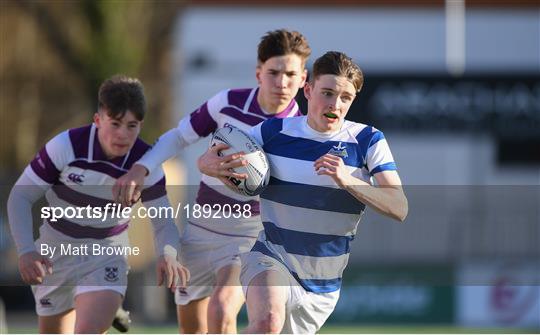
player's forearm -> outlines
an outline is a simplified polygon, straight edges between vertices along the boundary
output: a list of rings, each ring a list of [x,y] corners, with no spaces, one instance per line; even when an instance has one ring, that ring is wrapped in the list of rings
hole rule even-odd
[[[33,235],[32,214],[32,206],[38,199],[42,197],[45,191],[42,187],[32,184],[28,177],[23,174],[12,189],[9,196],[7,205],[8,217],[11,232],[16,246],[17,252],[19,256],[35,250]]]
[[[170,213],[166,211],[161,217],[156,217],[151,219],[154,235],[154,242],[156,254],[157,256],[168,255],[176,257],[180,246],[180,236],[174,221],[174,218],[170,217]],[[170,204],[166,196],[161,197],[144,203],[145,207],[166,208],[171,208]]]
[[[152,149],[145,153],[141,159],[136,163],[146,168],[150,173],[164,162],[169,159],[177,155],[186,145],[186,144],[179,132],[179,128],[175,128],[168,131],[161,136],[152,148]]]
[[[359,179],[351,177],[343,187],[346,190],[357,199],[366,205],[374,209],[384,215],[399,221],[403,223],[408,213],[408,202],[403,192],[401,185],[385,186],[373,186]]]

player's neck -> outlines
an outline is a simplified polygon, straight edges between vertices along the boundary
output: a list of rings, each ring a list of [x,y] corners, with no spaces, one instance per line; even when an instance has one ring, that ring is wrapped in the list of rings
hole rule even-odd
[[[290,103],[291,102],[289,102],[285,104],[273,104],[270,102],[266,101],[262,95],[258,93],[257,97],[257,101],[259,105],[264,112],[268,114],[277,114],[283,111],[287,108]]]

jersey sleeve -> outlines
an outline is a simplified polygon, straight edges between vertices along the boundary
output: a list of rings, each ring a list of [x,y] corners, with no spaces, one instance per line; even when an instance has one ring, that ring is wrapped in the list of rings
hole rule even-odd
[[[373,176],[375,174],[384,171],[390,171],[397,170],[395,162],[385,137],[382,132],[374,128],[373,134],[369,143],[367,151],[366,162],[369,173]]]
[[[179,233],[174,221],[174,218],[165,215],[162,217],[159,216],[151,218],[154,234],[154,244],[157,255],[169,255],[176,257],[180,242]],[[141,199],[145,207],[164,208],[169,208],[170,204],[167,196],[165,175],[162,168],[158,168],[148,176],[145,180],[146,187],[142,190]]]
[[[163,134],[156,142],[151,150],[147,151],[137,163],[137,164],[144,166],[150,173],[164,162],[169,159],[175,156],[187,146],[198,141],[200,139],[207,136],[216,130],[218,125],[217,121],[219,116],[220,111],[227,100],[227,91],[222,91],[204,103],[196,110],[189,115],[181,119],[177,127],[170,130]]]
[[[41,149],[30,163],[24,170],[24,174],[30,178],[35,184],[45,186],[54,184],[58,180],[60,173],[74,156],[68,131],[66,131],[59,134],[52,139]]]
[[[275,118],[271,118],[266,120],[251,128],[249,133],[262,147],[266,144],[277,134],[282,130],[283,126],[284,119]]]
[[[196,110],[186,117],[181,120],[178,127],[185,141],[190,144],[195,142],[201,138],[205,137],[213,133],[218,127],[219,116],[221,111],[228,103],[228,90],[223,90],[204,103]]]
[[[32,225],[32,205],[45,194],[45,193],[59,178],[61,172],[74,157],[73,151],[68,131],[59,134],[52,139],[39,151],[31,162],[27,166],[24,171],[15,184],[10,193],[7,206],[10,229],[19,255],[35,250]]]
[[[262,136],[261,131],[262,122],[256,125],[249,129],[248,134],[255,139],[258,144],[262,146],[263,145],[264,145]]]
[[[141,193],[141,200],[143,203],[148,202],[167,195],[166,188],[166,180],[165,175],[162,168],[160,167],[151,172],[145,179],[144,182],[145,186]]]
[[[151,149],[146,152],[136,163],[143,166],[151,173],[161,166],[162,163],[175,156],[184,148],[188,145],[183,139],[178,128],[174,128],[163,134],[156,142]]]
[[[37,184],[24,172],[19,178],[10,193],[7,204],[8,219],[11,232],[19,256],[35,250],[33,235],[32,212],[32,205],[45,194],[46,190],[42,185]]]
[[[164,255],[169,255],[177,258],[177,256],[180,245],[180,235],[173,218],[166,215],[153,217],[151,219],[154,235],[154,245],[157,256]],[[148,208],[152,207],[157,208],[170,208],[171,206],[167,196],[162,196],[155,199],[145,201],[144,206]]]

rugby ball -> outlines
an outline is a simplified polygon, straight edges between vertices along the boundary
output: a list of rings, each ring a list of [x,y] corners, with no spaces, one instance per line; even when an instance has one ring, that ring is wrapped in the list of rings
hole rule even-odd
[[[248,165],[233,169],[236,173],[248,175],[247,179],[240,179],[229,177],[228,178],[236,187],[231,189],[236,192],[245,196],[255,196],[260,194],[268,184],[270,176],[269,162],[262,148],[252,137],[235,126],[229,125],[225,125],[224,127],[216,130],[210,142],[211,147],[221,143],[228,145],[229,149],[223,150],[218,153],[221,156],[223,156],[242,151],[245,153],[244,158],[248,163]]]

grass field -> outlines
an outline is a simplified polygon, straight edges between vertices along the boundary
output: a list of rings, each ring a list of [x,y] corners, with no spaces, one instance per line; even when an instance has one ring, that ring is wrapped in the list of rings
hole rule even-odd
[[[328,325],[322,328],[319,333],[324,334],[358,334],[367,333],[372,334],[399,333],[410,334],[421,333],[425,334],[442,333],[471,334],[502,333],[538,333],[539,330],[523,329],[516,329],[476,328],[466,328],[451,326],[424,326],[420,325],[414,326],[409,325],[403,326],[361,326],[352,324],[350,325]],[[139,327],[135,326],[130,329],[130,333],[178,333],[175,324],[167,327]],[[118,333],[115,330],[110,333]],[[241,325],[240,330],[244,327]]]
[[[523,329],[501,328],[466,328],[449,325],[373,325],[345,324],[327,323],[319,333],[324,334],[363,334],[367,333],[376,334],[381,334],[390,333],[397,334],[401,333],[406,334],[413,334],[418,333],[422,334],[431,333],[439,334],[443,333],[458,334],[515,333],[540,333],[540,329]],[[24,314],[11,314],[7,316],[8,333],[24,334],[37,334],[37,317],[32,313],[26,313]],[[128,334],[154,334],[158,333],[173,334],[178,334],[178,329],[176,323],[171,323],[151,325],[135,322],[131,327]],[[111,328],[108,333],[115,334],[120,334],[115,329]],[[242,321],[239,326],[240,331],[247,325]],[[0,334],[6,332],[0,327]]]
[[[418,333],[423,334],[451,333],[458,334],[469,334],[506,333],[538,333],[539,330],[530,329],[470,328],[466,328],[451,326],[424,326],[420,325],[414,326],[409,325],[403,326],[370,326],[348,325],[327,325],[319,332],[322,334],[378,334],[393,333],[414,334]],[[176,325],[160,326],[151,327],[147,326],[142,326],[133,325],[128,333],[137,334],[177,334],[178,332]],[[9,333],[21,333],[32,334],[37,333],[37,328],[30,328],[23,327],[19,328],[9,328]],[[115,330],[111,328],[110,334],[120,334]],[[241,325],[240,330],[244,327]]]

